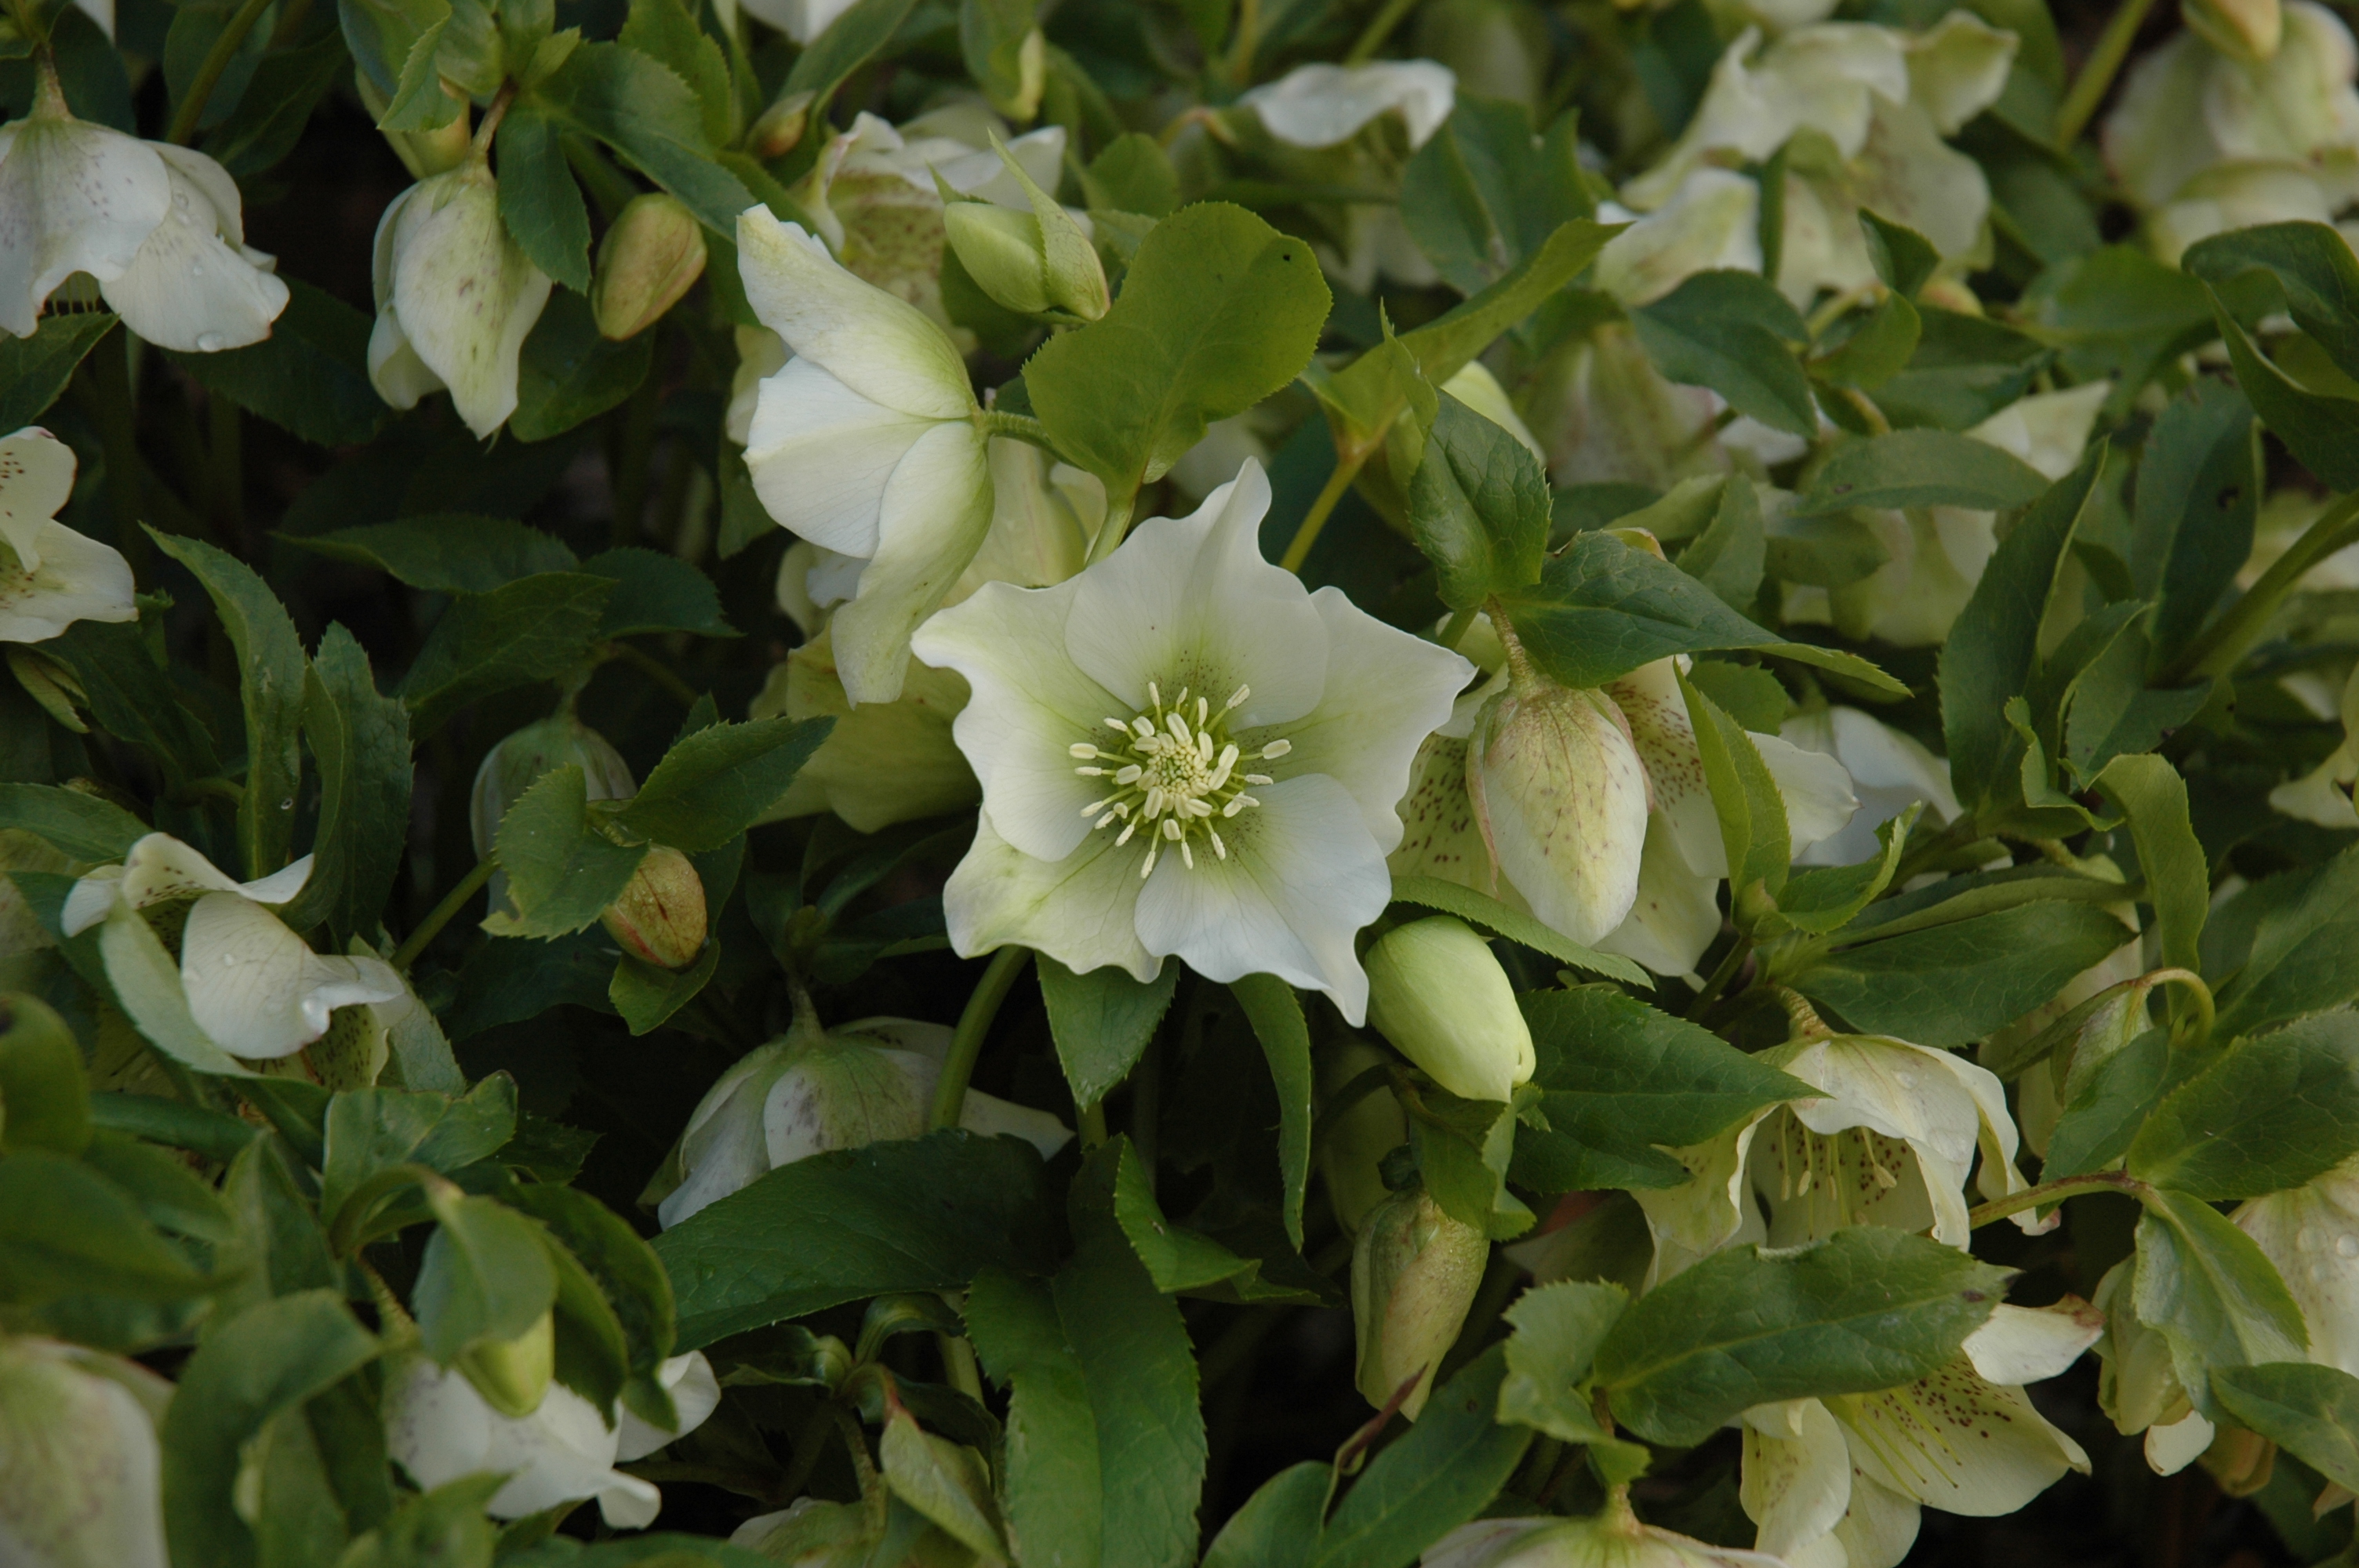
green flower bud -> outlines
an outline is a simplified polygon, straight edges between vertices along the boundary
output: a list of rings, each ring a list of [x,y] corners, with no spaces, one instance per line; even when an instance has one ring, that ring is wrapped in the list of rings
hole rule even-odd
[[[538,1410],[551,1382],[554,1355],[553,1314],[544,1313],[530,1330],[512,1340],[481,1342],[469,1347],[458,1357],[457,1368],[495,1411],[519,1420]]]
[[[624,891],[599,916],[602,926],[630,954],[664,968],[678,969],[691,964],[702,950],[707,934],[707,902],[700,875],[685,855],[669,846],[652,845]]]
[[[810,89],[783,94],[754,122],[746,135],[747,149],[758,159],[766,161],[783,157],[799,144],[808,127],[810,108],[816,95]]]
[[[1411,1421],[1422,1410],[1440,1359],[1456,1341],[1485,1268],[1489,1245],[1481,1231],[1449,1217],[1421,1188],[1393,1195],[1368,1215],[1353,1248],[1351,1280],[1356,1347],[1357,1388],[1379,1410],[1414,1376],[1417,1381],[1400,1409]]]
[[[2279,0],[2185,0],[2180,14],[2190,27],[2223,54],[2254,63],[2267,61],[2277,53],[2284,35],[2284,17]]]
[[[165,1568],[167,1560],[160,1498],[160,1457],[156,1428],[173,1392],[172,1385],[135,1363],[56,1341],[35,1337],[0,1338],[0,1551],[5,1561],[59,1568]]]
[[[1405,1114],[1387,1087],[1381,1087],[1332,1115],[1319,1141],[1321,1169],[1336,1218],[1347,1233],[1355,1235],[1366,1218],[1389,1195],[1379,1167],[1385,1156],[1408,1141]],[[1369,1070],[1383,1065],[1386,1059],[1379,1049],[1353,1039],[1329,1056],[1322,1070],[1322,1087],[1332,1097]]]
[[[472,839],[479,858],[491,853],[505,812],[545,773],[569,762],[582,767],[587,798],[592,800],[624,799],[636,794],[636,784],[624,759],[603,737],[569,714],[561,713],[516,730],[486,753],[473,784],[470,821]]]
[[[1601,692],[1560,687],[1519,669],[1510,689],[1491,699],[1476,721],[1468,753],[1468,787],[1482,836],[1500,873],[1544,923],[1578,942],[1595,943],[1621,924],[1635,902],[1648,807],[1648,780],[1621,714]]]
[[[1507,978],[1484,940],[1461,920],[1438,914],[1395,928],[1373,945],[1364,961],[1370,981],[1369,1020],[1387,1039],[1451,1093],[1467,1098],[1506,1101],[1516,1086],[1528,1080],[1537,1064],[1532,1040]]]
[[[708,253],[701,225],[692,212],[676,198],[661,192],[646,192],[633,199],[624,208],[602,241],[590,299],[600,333],[610,341],[627,341],[653,325],[702,276]]]
[[[1069,212],[1032,179],[1006,146],[994,142],[1004,165],[1031,201],[1030,214],[983,201],[950,202],[943,213],[948,240],[969,274],[992,299],[1011,310],[1036,315],[1055,310],[1092,322],[1103,316],[1110,305],[1108,286],[1093,244]]]

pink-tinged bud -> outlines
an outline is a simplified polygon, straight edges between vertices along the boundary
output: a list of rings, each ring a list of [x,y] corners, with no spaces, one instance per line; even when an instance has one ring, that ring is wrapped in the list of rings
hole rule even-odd
[[[708,254],[701,222],[681,201],[660,191],[637,195],[625,206],[602,242],[590,298],[600,334],[612,341],[626,341],[654,325],[702,276]]]
[[[807,89],[783,95],[756,120],[746,136],[746,147],[756,158],[766,161],[783,157],[799,144],[808,128],[810,113],[816,93]]]
[[[1485,1269],[1489,1245],[1482,1232],[1450,1217],[1421,1189],[1395,1194],[1368,1215],[1353,1248],[1351,1283],[1357,1355],[1357,1388],[1372,1405],[1381,1410],[1413,1375],[1418,1380],[1400,1409],[1411,1420],[1422,1410],[1441,1358],[1455,1343]]]
[[[707,932],[707,913],[703,883],[688,858],[677,849],[658,845],[650,848],[625,890],[600,916],[601,925],[629,954],[667,969],[678,969],[691,964],[702,950]]]

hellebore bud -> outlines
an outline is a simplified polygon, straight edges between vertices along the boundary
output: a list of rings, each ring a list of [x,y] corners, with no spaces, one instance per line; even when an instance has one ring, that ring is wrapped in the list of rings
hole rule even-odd
[[[537,1411],[547,1392],[552,1377],[554,1351],[553,1314],[545,1312],[531,1328],[511,1341],[483,1341],[470,1346],[459,1355],[456,1366],[489,1406],[504,1416],[519,1419]]]
[[[171,1384],[133,1362],[52,1340],[28,1337],[0,1338],[0,1561],[54,1568],[165,1568],[167,1559],[160,1495],[160,1454],[156,1428],[174,1391]]]
[[[1368,1215],[1353,1250],[1351,1286],[1356,1344],[1357,1388],[1372,1405],[1381,1410],[1413,1375],[1419,1380],[1400,1408],[1413,1421],[1430,1395],[1434,1372],[1460,1333],[1487,1262],[1488,1242],[1482,1232],[1450,1217],[1420,1188],[1395,1194]]]
[[[590,299],[599,332],[609,341],[626,341],[655,324],[702,276],[708,251],[699,221],[680,200],[663,192],[647,192],[627,202],[602,241]]]
[[[1648,781],[1622,716],[1603,693],[1560,687],[1519,670],[1509,690],[1492,699],[1478,717],[1468,752],[1468,790],[1484,840],[1500,871],[1542,922],[1579,943],[1596,943],[1621,924],[1635,902],[1648,807]]]
[[[1319,1140],[1320,1167],[1335,1217],[1347,1234],[1356,1234],[1367,1217],[1389,1195],[1380,1171],[1384,1157],[1408,1141],[1407,1119],[1387,1087],[1380,1087],[1340,1111],[1322,1111],[1331,1120]],[[1323,1065],[1323,1087],[1330,1096],[1339,1093],[1365,1072],[1383,1065],[1387,1058],[1376,1048],[1354,1038],[1343,1044]]]
[[[2266,62],[2275,56],[2283,39],[2284,16],[2279,0],[2187,0],[2180,9],[2186,24],[2221,53],[2253,63]]]
[[[622,893],[599,915],[602,925],[629,954],[667,969],[679,969],[693,962],[703,948],[707,929],[706,900],[701,878],[684,853],[666,846],[651,846]]]
[[[1484,940],[1461,920],[1438,914],[1395,928],[1372,946],[1365,961],[1370,986],[1368,1020],[1387,1039],[1451,1093],[1465,1098],[1505,1101],[1537,1066],[1533,1042],[1506,976]]]
[[[766,161],[782,157],[799,144],[808,127],[810,112],[816,94],[810,90],[802,90],[782,95],[754,122],[746,135],[746,147],[758,160]]]
[[[1004,164],[1032,202],[1030,214],[981,201],[952,201],[944,208],[944,222],[949,242],[970,275],[992,299],[1012,310],[1035,315],[1057,309],[1091,322],[1105,315],[1110,302],[1107,282],[1094,247],[1070,213],[1033,180],[1004,146],[994,143]]]
[[[625,799],[636,793],[636,784],[621,754],[600,733],[563,712],[518,730],[503,740],[485,755],[473,784],[470,823],[473,846],[479,858],[491,854],[505,812],[545,773],[569,762],[582,767],[587,800]]]

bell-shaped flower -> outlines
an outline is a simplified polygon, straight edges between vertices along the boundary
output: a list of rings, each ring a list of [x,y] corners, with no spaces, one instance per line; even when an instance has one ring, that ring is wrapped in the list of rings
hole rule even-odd
[[[420,181],[396,197],[380,219],[373,250],[373,279],[377,316],[366,355],[372,384],[388,404],[406,410],[434,392],[448,389],[460,417],[477,437],[488,438],[517,406],[520,350],[547,304],[552,282],[510,237],[500,213],[497,184],[487,164],[479,155],[455,168]]]
[[[234,180],[218,162],[193,149],[147,141],[70,115],[52,70],[41,70],[36,106],[27,118],[0,126],[0,333],[30,337],[46,299],[71,276],[84,272],[97,281],[101,295],[138,337],[175,351],[210,352],[260,342],[289,299],[286,285],[272,274],[272,258],[243,244],[242,203]]]
[[[779,1166],[828,1151],[921,1136],[951,1032],[943,1026],[895,1018],[871,1018],[820,1033],[814,1024],[757,1048],[724,1073],[699,1103],[672,1157],[652,1188],[661,1223],[669,1227]],[[1012,1135],[1032,1143],[1045,1159],[1052,1157],[1072,1136],[1053,1116],[969,1088],[959,1125],[985,1136]]]
[[[2149,215],[2146,237],[2158,259],[2176,266],[2187,249],[2200,241],[2231,230],[2289,222],[2333,223],[2336,211],[2350,194],[2348,169],[2326,171],[2288,160],[2252,161],[2217,163],[2191,177],[2169,203]]]
[[[158,1429],[174,1392],[173,1385],[136,1362],[45,1337],[0,1336],[0,1561],[30,1568],[168,1568]]]
[[[1484,1519],[1456,1528],[1426,1551],[1420,1560],[1423,1568],[1788,1568],[1778,1558],[1760,1552],[1718,1546],[1639,1521],[1619,1488],[1609,1496],[1604,1512],[1594,1518],[1515,1517]]]
[[[2124,1436],[2143,1434],[2143,1454],[2151,1470],[2158,1476],[2173,1475],[2196,1460],[2210,1447],[2217,1433],[2212,1422],[2194,1408],[2179,1379],[2169,1344],[2162,1333],[2138,1320],[2132,1303],[2132,1258],[2114,1266],[2101,1281],[2093,1303],[2105,1316],[2105,1330],[2095,1346],[2103,1363],[2098,1388],[2101,1407]]]
[[[1216,981],[1263,972],[1330,994],[1351,1022],[1361,1022],[1368,987],[1352,937],[1390,902],[1385,855],[1401,839],[1400,802],[1419,741],[1444,719],[1473,668],[1457,654],[1375,621],[1332,587],[1315,593],[1262,557],[1257,533],[1271,499],[1267,478],[1252,463],[1189,517],[1147,519],[1113,554],[1061,585],[1029,590],[994,582],[925,624],[913,643],[920,660],[958,670],[973,692],[952,729],[984,792],[976,840],[944,890],[951,945],[963,956],[1022,942],[1082,972],[1112,963],[1150,979],[1169,955]]]
[[[536,1409],[520,1418],[498,1413],[462,1373],[414,1354],[397,1358],[388,1369],[383,1408],[388,1451],[419,1486],[429,1489],[468,1476],[496,1471],[509,1477],[484,1508],[494,1519],[516,1519],[574,1500],[595,1498],[604,1523],[614,1529],[643,1529],[658,1517],[662,1497],[655,1485],[614,1468],[618,1462],[652,1451],[698,1425],[718,1404],[718,1388],[698,1352],[666,1362],[661,1378],[673,1393],[681,1425],[661,1433],[616,1408],[620,1424],[611,1424],[593,1403],[568,1387],[552,1382]],[[636,1454],[623,1453],[626,1435]]]
[[[1839,705],[1794,715],[1781,724],[1780,736],[1798,747],[1832,756],[1845,770],[1861,807],[1843,827],[1797,855],[1797,860],[1808,865],[1850,865],[1880,852],[1875,830],[1920,801],[1941,824],[1955,818],[1961,809],[1951,784],[1947,762],[1915,739],[1855,708]]]
[[[1416,1379],[1399,1409],[1413,1422],[1425,1405],[1440,1361],[1458,1338],[1488,1260],[1489,1244],[1482,1230],[1453,1218],[1420,1187],[1393,1194],[1368,1214],[1354,1239],[1350,1282],[1355,1336],[1357,1388],[1368,1403],[1382,1410],[1412,1379]]]
[[[830,622],[838,669],[852,702],[890,702],[902,689],[913,629],[937,609],[980,548],[992,523],[992,473],[981,416],[960,353],[940,329],[911,305],[851,275],[808,233],[755,207],[740,217],[739,243],[744,280],[754,308],[796,354],[762,385],[745,457],[757,493],[774,520],[821,546],[863,561],[856,594]]]
[[[1375,61],[1353,67],[1317,62],[1298,67],[1277,81],[1251,89],[1238,102],[1252,109],[1270,135],[1292,146],[1313,149],[1334,146],[1350,139],[1380,116],[1397,113],[1410,149],[1419,148],[1451,116],[1455,102],[1455,77],[1448,68],[1429,59]]]
[[[53,519],[71,494],[77,463],[71,449],[41,427],[27,427],[0,439],[0,642],[36,643],[56,636],[76,621],[126,622],[136,619],[134,577],[127,563],[116,550]]]
[[[397,973],[376,957],[320,955],[271,913],[299,893],[313,868],[310,855],[259,881],[238,884],[191,847],[168,835],[153,832],[134,842],[122,864],[103,867],[77,881],[61,910],[61,927],[70,937],[126,911],[170,931],[170,916],[182,916],[178,935],[180,979],[190,1017],[201,1031],[228,1054],[251,1061],[289,1056],[326,1033],[334,1009],[355,1004],[396,1001],[408,994]]]

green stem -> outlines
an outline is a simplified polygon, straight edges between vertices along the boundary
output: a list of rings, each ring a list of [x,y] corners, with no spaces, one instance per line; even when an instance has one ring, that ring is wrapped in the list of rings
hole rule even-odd
[[[1480,611],[1471,606],[1453,612],[1448,621],[1435,635],[1434,639],[1440,645],[1455,650],[1463,639]]]
[[[978,423],[987,435],[1022,440],[1055,456],[1060,456],[1044,423],[1036,417],[991,408],[979,414]]]
[[[2088,60],[2073,81],[2056,117],[2054,142],[2059,148],[2071,147],[2099,107],[2124,62],[2136,36],[2152,6],[2153,0],[2124,0],[2109,20]]]
[[[1032,954],[1027,947],[1010,946],[995,953],[958,1022],[942,1066],[929,1119],[929,1130],[959,1126],[968,1085],[983,1044],[998,1011]]]
[[[2102,1192],[2119,1192],[2138,1197],[2151,1190],[2146,1184],[2120,1172],[2104,1172],[2072,1176],[2045,1183],[1974,1207],[1968,1215],[1970,1227],[1976,1228],[2020,1212],[2060,1202],[2070,1197]]]
[[[479,158],[488,155],[498,128],[518,92],[517,84],[512,80],[503,82],[487,109],[484,119],[474,133],[471,145],[471,152]]]
[[[1109,1134],[1103,1099],[1077,1108],[1078,1132],[1084,1151],[1093,1151],[1107,1142]]]
[[[497,869],[496,855],[485,855],[408,936],[394,953],[389,962],[397,970],[405,973],[451,919],[454,917],[476,892],[480,891]]]
[[[2294,544],[2265,570],[2251,589],[2192,642],[2155,682],[2164,687],[2184,684],[2191,678],[2217,677],[2234,668],[2302,578],[2315,564],[2359,539],[2359,494],[2348,495],[2319,516]]]
[[[685,705],[692,707],[702,695],[666,665],[635,645],[618,639],[602,644],[601,653],[607,657],[619,659],[639,669]]]
[[[1088,554],[1087,564],[1094,564],[1106,558],[1118,547],[1125,535],[1136,506],[1136,492],[1117,503],[1110,498],[1105,517]]]
[[[172,119],[165,139],[172,145],[187,146],[194,135],[212,93],[271,0],[246,0],[234,14],[207,53]]]
[[[939,1334],[935,1336],[943,1363],[946,1379],[951,1386],[980,1402],[984,1396],[977,1357],[970,1341],[962,1336]]]
[[[1329,517],[1367,458],[1364,452],[1347,459],[1341,458],[1303,519],[1279,563],[1285,570],[1299,572]]]
[[[1386,0],[1386,4],[1368,23],[1343,59],[1342,64],[1347,68],[1364,64],[1373,59],[1395,28],[1416,5],[1418,0]]]
[[[1690,1020],[1696,1019],[1717,1000],[1753,947],[1751,939],[1739,935],[1687,1010],[1685,1016]]]
[[[1240,0],[1237,11],[1236,30],[1226,64],[1227,74],[1231,83],[1240,87],[1249,81],[1254,54],[1259,41],[1259,0]]]

